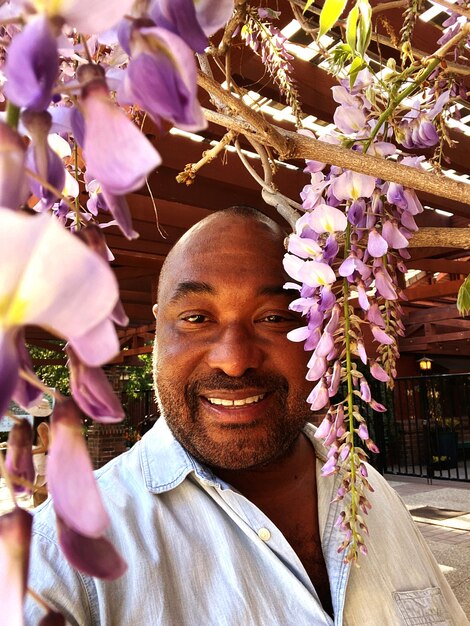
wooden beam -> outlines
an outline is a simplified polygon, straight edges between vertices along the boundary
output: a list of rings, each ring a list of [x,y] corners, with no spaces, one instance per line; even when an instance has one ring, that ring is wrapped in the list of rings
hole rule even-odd
[[[407,261],[406,264],[408,269],[417,269],[432,272],[444,272],[448,274],[462,274],[466,275],[470,274],[470,261],[451,261],[445,258],[439,259],[424,259]],[[470,241],[470,234],[469,239]]]
[[[456,306],[452,305],[453,306],[448,306],[429,308],[417,311],[407,312],[404,318],[405,325],[429,322],[436,322],[440,320],[444,320],[456,318],[458,317],[458,312]]]
[[[430,355],[447,355],[470,356],[470,340],[467,340],[463,343],[458,342],[439,344],[433,344],[429,346],[424,344],[420,346],[403,346],[400,350],[403,354],[408,353],[414,353],[420,356],[424,353]]]
[[[459,328],[465,330],[470,330],[470,320],[460,319],[449,319],[451,320],[440,321],[431,323],[434,326],[442,326],[448,328]]]
[[[405,347],[408,346],[427,345],[437,343],[445,343],[453,341],[458,341],[460,342],[468,340],[470,341],[470,331],[460,331],[462,332],[444,333],[438,335],[434,334],[431,334],[424,336],[408,338],[400,338],[399,342],[399,346]]]
[[[430,285],[417,287],[415,288],[411,287],[405,290],[404,292],[410,302],[420,300],[427,300],[435,298],[454,295],[456,296],[460,287],[463,283],[464,279],[459,280],[444,281]]]

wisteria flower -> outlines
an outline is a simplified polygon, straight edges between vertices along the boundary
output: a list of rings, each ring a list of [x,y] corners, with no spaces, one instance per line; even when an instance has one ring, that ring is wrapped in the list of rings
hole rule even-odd
[[[370,232],[368,238],[367,252],[373,257],[381,257],[387,253],[388,247],[388,243],[374,227]]]
[[[85,574],[105,580],[111,581],[116,579],[123,575],[127,569],[127,564],[116,550],[110,541],[105,536],[95,537],[91,537],[80,534],[69,526],[57,515],[57,527],[59,543],[64,554],[73,567]]]
[[[373,377],[381,382],[387,382],[389,381],[389,377],[387,373],[385,371],[375,360],[371,360],[370,365],[370,372]]]
[[[85,122],[84,144],[83,148],[87,166],[88,177],[98,179],[109,208],[112,212],[112,202],[108,202],[112,198],[122,196],[141,187],[149,173],[159,165],[161,161],[159,154],[146,138],[127,117],[124,112],[111,101],[102,70],[99,66],[86,65],[80,67],[77,73],[79,80],[85,83],[82,93],[82,106]],[[123,233],[130,238],[135,237],[134,233],[125,228]],[[103,158],[103,146],[107,147]]]
[[[193,52],[179,36],[162,28],[133,28],[130,37],[130,47],[132,55],[124,80],[118,94],[119,102],[124,103],[137,103],[150,114],[154,121],[158,124],[164,119],[171,121],[179,128],[190,131],[196,131],[205,128],[207,124],[197,98],[196,68]]]
[[[154,0],[150,14],[157,24],[179,35],[196,52],[202,53],[207,45],[207,36],[211,36],[225,24],[232,14],[234,5],[233,0],[219,0],[215,2],[208,0]]]
[[[309,215],[309,223],[312,229],[319,234],[326,233],[342,232],[346,229],[347,223],[347,219],[344,212],[334,207],[324,204],[318,204]]]
[[[334,123],[339,129],[339,130],[348,135],[354,134],[364,129],[367,118],[364,111],[354,106],[342,105],[335,110],[334,117]]]
[[[377,290],[385,299],[392,300],[396,300],[398,297],[392,280],[387,270],[383,267],[378,267],[374,272],[375,281],[375,285]]]
[[[382,236],[387,242],[390,247],[397,249],[405,248],[409,245],[409,241],[402,233],[399,229],[396,221],[392,220],[387,220],[383,223],[382,232]]]
[[[66,173],[62,160],[49,145],[48,138],[52,120],[50,115],[47,111],[37,112],[28,109],[22,113],[22,120],[31,137],[31,143],[27,150],[26,165],[44,181],[57,190],[57,193],[44,186],[37,180],[31,177],[29,183],[31,191],[40,201],[41,210],[49,210],[57,200],[65,185]]]
[[[73,400],[69,398],[56,403],[51,420],[52,443],[48,459],[48,485],[57,517],[59,542],[65,555],[75,567],[88,574],[110,580],[117,578],[126,570],[126,564],[104,535],[109,525],[109,517],[103,506],[98,488],[94,477],[92,465],[82,431],[82,424],[79,412]]]
[[[332,187],[334,194],[338,200],[356,200],[360,198],[370,198],[375,188],[376,180],[374,177],[347,170],[332,182]]]
[[[288,251],[293,254],[305,259],[313,257],[321,257],[322,251],[319,245],[315,240],[305,237],[301,237],[295,234],[290,234],[288,242]]]
[[[16,210],[27,198],[28,194],[25,172],[25,146],[18,133],[5,123],[0,120],[0,206]]]
[[[7,61],[4,70],[7,81],[4,88],[6,97],[18,106],[38,111],[47,109],[52,97],[52,90],[59,71],[59,59],[56,40],[49,21],[46,17],[40,16],[31,21],[19,34],[15,36],[8,49]]]
[[[20,358],[16,342],[17,335],[26,324],[42,326],[60,337],[68,340],[82,361],[94,368],[110,360],[120,348],[114,328],[109,316],[118,299],[118,289],[115,277],[106,263],[74,236],[67,232],[58,224],[56,219],[44,214],[28,216],[0,208],[0,274],[3,278],[0,284],[0,300],[3,304],[0,311],[0,412],[4,411],[17,384]],[[50,250],[54,251],[61,263],[50,263]]]
[[[131,8],[135,0],[113,0],[113,2],[97,2],[94,0],[32,0],[32,3],[38,11],[44,13],[51,18],[58,17],[64,19],[68,25],[76,29],[80,32],[87,34],[101,32],[114,26]]]
[[[82,433],[83,427],[79,412],[72,399],[68,398],[56,403],[51,419],[51,433],[52,443],[48,457],[48,487],[53,499],[55,511],[68,527],[85,536],[96,538],[102,536],[109,525],[109,518],[103,506],[96,482],[93,473],[93,469],[84,438]]]
[[[311,411],[317,411],[323,408],[327,405],[329,401],[329,397],[328,388],[325,381],[324,377],[322,377],[307,398],[307,402],[311,404]]]
[[[328,265],[319,261],[309,260],[305,261],[291,254],[285,254],[283,261],[284,269],[292,278],[312,287],[316,287],[329,285],[335,281],[335,274],[332,268]]]
[[[67,347],[68,362],[70,373],[70,385],[73,397],[80,409],[96,421],[103,423],[113,423],[121,421],[125,415],[122,407],[118,399],[114,393],[110,383],[107,377],[101,368],[93,367],[88,366],[79,359],[71,347]]]
[[[2,614],[8,620],[8,624],[18,626],[23,625],[23,604],[26,591],[29,563],[29,548],[31,539],[32,517],[30,513],[16,505],[12,511],[0,516],[0,599]]]

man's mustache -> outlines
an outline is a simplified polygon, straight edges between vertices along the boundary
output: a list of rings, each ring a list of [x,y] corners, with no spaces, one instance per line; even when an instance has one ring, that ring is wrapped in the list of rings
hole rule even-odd
[[[222,390],[231,391],[236,391],[251,388],[261,389],[265,392],[278,391],[287,393],[289,387],[287,379],[283,376],[272,374],[266,374],[262,375],[254,373],[247,373],[239,377],[232,377],[222,373],[215,373],[188,383],[186,387],[186,393],[187,397],[191,397],[212,391],[218,391]]]

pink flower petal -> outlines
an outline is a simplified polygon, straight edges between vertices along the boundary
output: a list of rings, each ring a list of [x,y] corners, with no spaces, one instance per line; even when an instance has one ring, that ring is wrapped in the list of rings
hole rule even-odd
[[[149,174],[160,165],[161,161],[159,154],[137,127],[125,114],[122,110],[111,101],[103,79],[103,83],[96,81],[96,86],[86,88],[82,101],[85,123],[84,154],[87,166],[88,175],[96,178],[109,194],[118,196],[127,194],[140,188]],[[87,78],[86,66],[81,66],[83,79]],[[108,158],[103,158],[103,146],[106,146]]]
[[[20,363],[18,351],[15,342],[15,336],[14,332],[2,332],[0,327],[0,416],[2,416],[7,409],[18,382],[19,377],[18,370]]]
[[[309,223],[313,230],[319,234],[325,233],[342,232],[346,229],[347,223],[347,218],[343,211],[326,204],[320,204],[314,208],[310,215]]]
[[[82,363],[70,346],[66,348],[69,359],[70,383],[72,394],[74,399],[82,411],[98,422],[105,423],[115,423],[121,421],[125,416],[123,409],[111,386],[110,382],[101,368],[92,368]]]
[[[396,223],[390,220],[384,222],[382,229],[382,237],[386,240],[390,247],[397,249],[405,248],[409,245],[409,241],[406,238],[400,231]]]
[[[23,603],[26,590],[29,559],[29,548],[31,536],[32,522],[32,515],[20,507],[15,507],[12,511],[0,516],[0,603],[3,619],[8,619],[8,626],[23,626]]]
[[[370,372],[373,377],[377,380],[381,381],[382,382],[388,382],[390,379],[388,375],[385,371],[375,360],[371,360],[370,365]]]
[[[125,573],[127,569],[127,564],[119,554],[109,540],[102,536],[96,537],[90,537],[82,535],[65,523],[58,514],[57,519],[58,539],[63,552],[69,562],[78,570],[87,575],[110,581],[117,579]]]
[[[330,398],[336,395],[338,391],[341,380],[341,363],[338,359],[334,364],[330,383],[328,391]]]
[[[376,258],[385,255],[388,249],[388,245],[384,238],[383,238],[374,227],[369,234],[368,241],[367,250],[371,256]]]
[[[1,313],[3,326],[37,325],[45,327],[60,337],[67,338],[82,336],[105,320],[113,310],[118,299],[118,289],[117,282],[108,264],[76,237],[65,230],[56,219],[46,214],[31,216],[0,208],[0,273],[3,279],[0,285],[0,299],[5,298],[10,307]],[[101,337],[95,337],[93,365],[100,365],[110,359],[119,349],[114,329],[114,352],[110,351],[110,336],[104,338],[103,353],[100,359]],[[50,263],[51,249],[61,262]],[[27,256],[21,252],[28,250]],[[87,361],[85,354],[81,359]]]
[[[98,538],[104,533],[109,524],[109,518],[103,506],[94,476],[91,462],[82,432],[82,423],[77,409],[72,399],[67,399],[61,402],[56,403],[51,422],[52,441],[48,458],[48,484],[56,513],[71,528],[77,532],[89,537]]]
[[[313,260],[311,261],[306,261],[300,269],[299,275],[301,280],[308,285],[313,287],[331,284],[331,283],[335,282],[336,278],[335,274],[332,268],[325,263],[318,262]]]
[[[318,357],[326,357],[334,347],[334,339],[332,335],[328,332],[324,331],[316,348],[315,349],[315,355]]]
[[[366,198],[370,198],[375,188],[376,178],[347,170],[332,182],[333,193],[338,200],[356,200],[361,197]]]
[[[119,343],[113,323],[109,319],[105,319],[82,335],[70,337],[69,342],[81,360],[86,364],[92,367],[97,367],[109,361],[119,350]]]
[[[316,381],[320,379],[326,372],[328,366],[325,358],[317,356],[314,353],[308,364],[309,368],[308,373],[307,371],[306,379],[310,381]]]
[[[389,336],[386,332],[379,327],[371,323],[371,330],[375,340],[384,345],[390,345],[395,342],[393,338]]]
[[[113,0],[113,2],[96,2],[96,0],[69,0],[71,1],[57,3],[59,8],[58,12],[66,21],[68,25],[85,34],[90,34],[102,32],[114,26],[125,14],[129,12],[135,0]]]
[[[311,404],[311,410],[316,411],[321,409],[327,405],[329,401],[328,390],[324,378],[322,378],[317,384],[311,392],[307,398],[307,402]]]
[[[321,255],[322,251],[318,243],[312,239],[308,238],[301,237],[295,234],[290,234],[288,241],[288,251],[293,254],[306,259],[310,257],[315,258]]]

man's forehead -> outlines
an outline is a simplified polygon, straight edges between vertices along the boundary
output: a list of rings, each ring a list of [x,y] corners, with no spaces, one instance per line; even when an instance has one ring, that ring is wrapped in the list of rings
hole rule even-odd
[[[283,235],[281,230],[253,220],[230,219],[226,216],[197,225],[184,235],[169,253],[160,277],[159,294],[165,293],[165,299],[169,298],[180,283],[195,282],[201,283],[226,281],[230,282],[238,280],[258,278],[262,282],[282,284],[284,275],[282,266],[283,246]],[[276,280],[267,277],[276,275]]]

